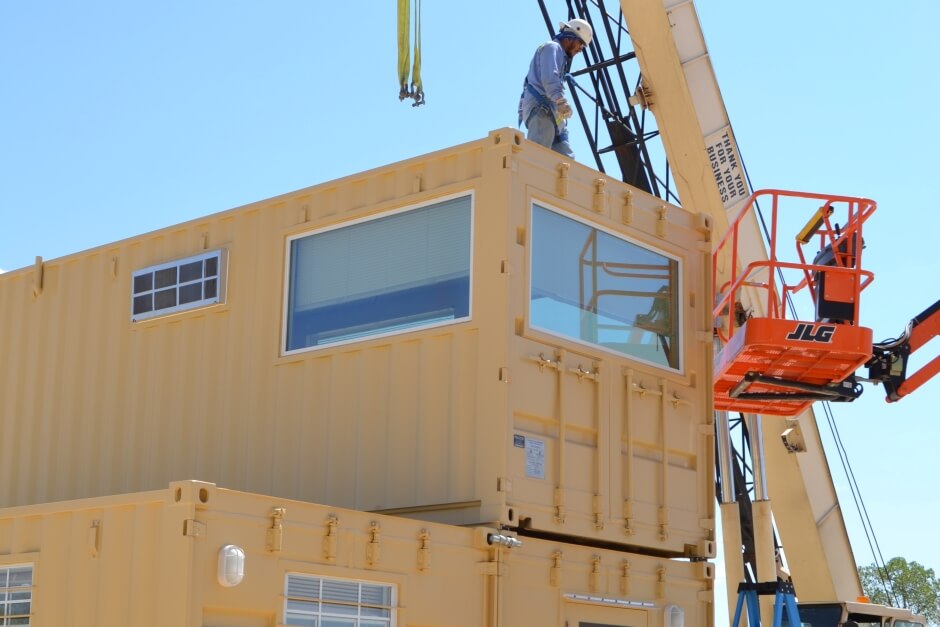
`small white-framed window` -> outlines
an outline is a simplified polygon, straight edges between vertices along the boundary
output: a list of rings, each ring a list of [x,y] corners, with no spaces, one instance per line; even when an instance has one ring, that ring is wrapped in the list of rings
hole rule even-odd
[[[472,194],[466,194],[289,238],[286,251],[285,304],[282,350],[284,354],[462,321],[471,317]]]
[[[533,203],[530,263],[529,322],[531,327],[676,371],[681,368],[680,319],[680,265],[678,260],[616,234],[540,205]]]
[[[389,584],[366,581],[330,578],[298,573],[287,573],[285,583],[284,624],[308,627],[394,627],[396,623],[395,607],[396,603],[395,587]]]
[[[135,271],[132,276],[131,303],[131,321],[138,321],[224,302],[227,254],[223,248]]]
[[[30,625],[32,605],[33,573],[33,564],[13,564],[0,566],[0,626],[15,625]]]

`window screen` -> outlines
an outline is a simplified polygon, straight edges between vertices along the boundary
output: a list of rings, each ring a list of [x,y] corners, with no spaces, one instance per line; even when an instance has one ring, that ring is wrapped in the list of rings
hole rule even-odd
[[[551,210],[535,205],[533,209],[532,224],[530,310],[530,326],[581,342],[598,346],[658,365],[675,369],[679,369],[678,300],[678,261]]]
[[[471,196],[464,196],[416,209],[289,240],[289,276],[285,351],[291,351],[464,319],[470,315]]]
[[[132,321],[138,321],[158,316],[223,302],[225,257],[225,250],[218,250],[139,270],[132,274]]]
[[[33,567],[30,563],[0,567],[0,625],[29,625],[31,616],[32,591],[33,581]]]
[[[391,585],[386,584],[335,579],[290,573],[286,576],[285,614],[285,624],[313,627],[390,627],[394,626],[394,591]]]

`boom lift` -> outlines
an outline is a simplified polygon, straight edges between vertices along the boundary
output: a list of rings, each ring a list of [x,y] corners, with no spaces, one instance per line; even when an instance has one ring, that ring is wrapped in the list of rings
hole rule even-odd
[[[726,298],[726,322],[782,324],[785,287],[779,283],[768,290],[771,272],[761,224],[751,194],[693,5],[690,0],[620,0],[621,16],[607,9],[603,0],[567,0],[569,17],[587,19],[601,34],[583,54],[587,67],[574,73],[586,77],[593,92],[580,86],[572,94],[600,170],[606,157],[615,153],[625,181],[713,216],[715,236],[735,238],[735,261],[722,267],[741,278],[752,263],[764,264],[755,285],[742,278],[733,297]],[[785,556],[800,603],[802,623],[833,626],[850,621],[878,624],[922,624],[924,619],[905,610],[858,602],[862,589],[810,401],[790,398],[785,423],[773,422],[779,436],[764,441],[760,412],[782,399],[764,399],[755,407],[725,407],[742,412],[737,420],[724,411],[715,412],[719,450],[728,444],[718,475],[728,582],[777,584],[778,566],[784,563],[783,550],[777,545],[775,527],[787,543]],[[830,335],[815,318],[838,320],[855,338],[854,354],[842,365],[827,364],[834,380],[812,380],[812,394],[848,400],[857,393],[859,381],[884,382],[889,402],[913,391],[940,370],[940,357],[906,379],[907,357],[936,335],[940,317],[937,303],[915,318],[899,339],[872,345],[870,332],[858,326],[858,294],[872,277],[861,268],[861,226],[874,204],[857,206],[855,223],[827,224],[830,248],[827,254],[802,262],[804,278],[791,285],[806,288],[819,303],[835,302],[835,314],[823,307],[810,322],[791,318],[788,333],[813,343]],[[805,390],[748,379],[743,382],[714,379],[728,399],[732,389],[745,393],[807,394]],[[762,595],[759,612],[751,605],[750,624],[775,622],[773,599]],[[829,216],[826,208],[804,228],[803,237],[819,235]],[[732,461],[750,458],[754,503],[746,498],[748,480]],[[731,449],[728,424],[737,422],[748,451]],[[667,163],[664,174],[651,168],[656,151],[653,138],[661,140]],[[635,81],[627,78],[629,64],[639,63],[640,74]],[[734,335],[745,341],[747,332],[730,326],[723,334]],[[595,112],[592,122],[581,97],[593,101]],[[747,566],[733,557],[743,542]],[[727,370],[738,360],[733,349],[726,353]],[[736,607],[737,591],[728,589],[729,609]],[[854,374],[858,367],[868,364],[868,379]],[[604,148],[598,136],[606,129],[611,144]],[[813,198],[825,208],[834,197]],[[719,281],[734,285],[735,279],[722,273]],[[770,495],[781,506],[771,511]],[[627,29],[633,50],[624,45]],[[761,376],[774,376],[765,365]],[[540,0],[549,30],[552,25]],[[632,105],[624,112],[620,103]]]
[[[715,360],[715,409],[795,417],[815,401],[851,402],[862,394],[861,381],[883,383],[889,403],[915,390],[940,370],[940,355],[907,380],[906,368],[909,355],[940,333],[940,299],[911,322],[898,339],[873,345],[871,329],[859,325],[861,294],[875,276],[862,268],[863,224],[875,210],[875,202],[864,198],[770,190],[754,193],[715,248],[712,277],[717,286],[722,265],[726,265],[731,279],[717,288],[720,296],[713,312],[722,347]],[[760,197],[771,203],[769,259],[744,262],[739,258],[739,228],[746,213],[754,210]],[[796,237],[796,252],[788,262],[778,230],[779,214],[799,200],[809,201],[815,209]],[[814,310],[813,318],[788,319],[786,304],[795,296],[808,291]],[[746,311],[739,297],[746,286],[757,290],[764,298],[761,317]],[[804,248],[817,238],[820,246],[810,261]],[[856,370],[867,365],[869,377],[857,377]],[[843,219],[834,216],[837,208],[844,209]]]

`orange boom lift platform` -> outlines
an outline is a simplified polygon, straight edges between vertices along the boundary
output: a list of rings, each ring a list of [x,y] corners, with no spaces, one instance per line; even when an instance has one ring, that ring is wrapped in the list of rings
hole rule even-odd
[[[940,373],[940,354],[908,376],[908,357],[940,334],[940,298],[912,320],[897,338],[873,344],[871,329],[858,325],[861,292],[871,283],[874,274],[862,268],[863,225],[877,207],[874,201],[863,198],[779,190],[761,190],[750,197],[714,251],[712,271],[719,298],[714,310],[715,332],[721,346],[715,357],[714,402],[718,410],[794,417],[814,401],[853,401],[862,393],[861,382],[883,384],[888,403],[898,401]],[[753,247],[762,218],[756,211],[760,199],[770,200],[769,258],[739,267],[739,245]],[[782,204],[789,210],[809,207],[810,217],[795,238],[795,252],[787,261],[780,250],[778,223],[791,215],[783,213]],[[813,307],[813,318],[796,316],[793,295],[808,291]],[[810,262],[804,249],[814,241],[819,243]],[[759,315],[744,308],[743,292],[754,309],[763,309]],[[869,368],[867,378],[854,374],[862,366]]]
[[[713,276],[720,297],[715,308],[716,332],[723,346],[715,357],[715,408],[721,410],[788,416],[796,415],[816,400],[850,401],[861,395],[861,386],[853,374],[872,358],[872,330],[858,325],[860,293],[871,283],[874,274],[862,269],[863,225],[877,207],[874,201],[862,198],[778,190],[761,190],[750,197],[713,253]],[[739,267],[738,247],[742,242],[742,224],[753,228],[756,222],[747,220],[755,210],[758,200],[770,202],[769,258]],[[808,205],[816,210],[796,237],[796,252],[787,261],[781,252],[778,226],[785,207]],[[808,290],[816,315],[811,321],[787,316],[789,296]],[[759,316],[743,309],[741,292],[748,292],[756,308],[760,302],[765,313]],[[804,248],[816,239],[819,245],[809,261]],[[845,216],[837,222],[835,213],[842,210]]]

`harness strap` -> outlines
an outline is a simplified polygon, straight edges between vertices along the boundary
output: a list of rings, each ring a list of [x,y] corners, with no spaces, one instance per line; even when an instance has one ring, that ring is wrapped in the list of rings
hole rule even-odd
[[[533,96],[538,104],[530,113],[528,117],[525,121],[527,126],[532,116],[540,109],[544,110],[549,116],[555,129],[555,141],[568,141],[568,136],[567,127],[563,130],[559,129],[555,116],[553,103],[544,95],[538,92],[526,79],[524,85],[524,90],[520,100],[519,119],[518,123],[520,128],[523,123],[521,101],[526,92]]]

